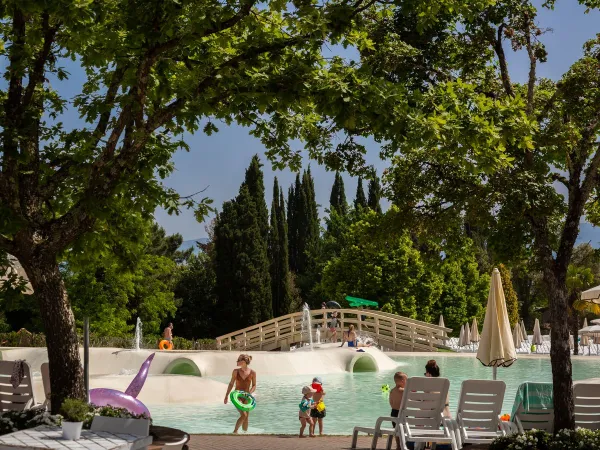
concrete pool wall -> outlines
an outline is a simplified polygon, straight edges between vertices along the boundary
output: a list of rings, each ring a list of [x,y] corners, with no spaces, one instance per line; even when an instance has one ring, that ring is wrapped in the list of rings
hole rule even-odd
[[[222,402],[227,388],[227,383],[204,377],[229,377],[236,366],[237,356],[242,352],[212,351],[164,351],[143,349],[138,351],[113,348],[90,348],[90,388],[100,387],[125,390],[139,369],[141,365],[151,353],[157,353],[150,367],[150,374],[139,397],[142,402],[150,404],[191,403],[207,403]],[[289,352],[248,352],[253,358],[250,366],[261,376],[311,375],[315,373],[328,374],[351,372],[373,372],[393,370],[399,364],[376,348],[365,348],[360,351],[331,344],[318,346],[313,351],[305,348]],[[34,374],[33,380],[36,400],[44,399],[43,389],[39,373],[41,364],[48,361],[46,348],[12,348],[0,350],[0,359],[7,360],[25,359],[29,364]]]

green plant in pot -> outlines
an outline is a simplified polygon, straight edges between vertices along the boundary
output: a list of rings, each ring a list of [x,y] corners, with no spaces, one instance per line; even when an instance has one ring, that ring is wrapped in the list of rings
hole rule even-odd
[[[76,440],[80,438],[83,423],[90,410],[90,406],[84,401],[77,399],[66,399],[63,403],[61,407],[60,413],[63,417],[62,425],[63,433],[63,438],[67,440]]]

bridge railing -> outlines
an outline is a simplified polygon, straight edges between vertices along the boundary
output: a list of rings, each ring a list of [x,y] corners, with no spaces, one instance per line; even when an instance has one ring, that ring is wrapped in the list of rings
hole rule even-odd
[[[452,329],[392,314],[379,311],[348,309],[319,309],[310,311],[312,327],[310,331],[315,336],[316,329],[315,325],[325,331],[329,330],[327,326],[331,319],[327,316],[334,311],[338,313],[338,321],[343,331],[351,324],[354,324],[358,332],[364,332],[375,338],[382,347],[395,350],[408,348],[412,351],[433,351],[438,348],[448,348],[445,344],[448,334]],[[302,330],[302,322],[303,312],[297,312],[272,319],[216,338],[218,350],[257,350],[269,349],[310,341],[307,332]]]

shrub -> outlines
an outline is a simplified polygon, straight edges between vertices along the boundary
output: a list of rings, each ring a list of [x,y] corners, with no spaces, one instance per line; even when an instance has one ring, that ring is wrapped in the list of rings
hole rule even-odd
[[[60,412],[63,417],[65,421],[72,422],[84,422],[92,409],[89,404],[81,400],[69,398],[63,401]]]
[[[576,449],[585,450],[600,450],[600,431],[593,431],[585,429],[578,429],[576,430],[561,430],[554,436],[544,431],[536,430],[532,430],[528,431],[523,434],[517,434],[496,439],[490,446],[489,450],[572,450]]]
[[[23,411],[10,411],[0,414],[0,435],[2,435],[42,425],[55,426],[59,426],[61,423],[61,417],[57,415],[52,415],[43,409],[36,408]]]
[[[152,419],[144,414],[139,415],[131,413],[127,409],[110,406],[103,406],[99,407],[91,404],[91,408],[84,421],[83,428],[85,429],[89,429],[93,420],[95,416],[122,418],[145,419]]]

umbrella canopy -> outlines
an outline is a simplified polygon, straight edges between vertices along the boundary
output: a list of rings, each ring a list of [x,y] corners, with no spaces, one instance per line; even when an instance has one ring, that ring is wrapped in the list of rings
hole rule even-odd
[[[490,283],[490,289],[482,333],[478,351],[477,358],[484,366],[493,367],[507,367],[513,364],[517,357],[511,334],[510,323],[508,317],[505,299],[500,274],[497,268],[494,268]]]
[[[520,348],[522,343],[521,329],[520,324],[516,323],[514,327],[512,335],[515,348]]]
[[[338,302],[334,301],[327,301],[326,304],[327,308],[340,309],[342,309],[340,304]]]
[[[473,321],[471,328],[471,342],[476,343],[480,341],[480,335],[478,330],[478,326],[476,318],[474,318]]]
[[[465,329],[464,336],[464,344],[465,346],[470,344],[471,342],[471,334],[470,329],[468,324],[465,324],[464,329]]]
[[[8,259],[8,267],[0,267],[0,284],[10,280],[14,277],[17,277],[17,282],[19,281],[18,278],[22,278],[25,282],[23,293],[26,294],[33,294],[33,290],[32,286],[24,269],[21,265],[17,258],[9,254],[7,259]]]
[[[440,315],[439,320],[439,326],[443,328],[445,328],[444,320],[443,319],[443,315]],[[444,337],[446,337],[446,333],[444,330],[442,333],[443,338]]]
[[[459,347],[463,347],[464,345],[464,325],[461,325],[461,327],[458,341],[458,345]]]
[[[595,324],[600,324],[600,319],[593,319],[595,320],[591,320],[590,323]]]
[[[581,334],[581,345],[584,346],[588,346],[589,344],[589,339],[587,335],[585,334],[584,330],[588,331],[585,329],[588,328],[587,318],[584,318],[583,329],[581,330],[579,330],[579,334]]]
[[[527,340],[528,342],[528,337],[525,325],[523,320],[521,320],[522,336],[523,340]]]
[[[591,325],[579,331],[581,331],[586,334],[600,334],[600,325]]]
[[[595,287],[594,287],[582,292],[581,295],[581,300],[585,300],[594,303],[600,304],[600,285]]]
[[[536,318],[535,320],[533,332],[532,344],[537,345],[541,345],[543,342],[543,340],[540,328],[539,320]]]
[[[352,307],[369,306],[378,307],[378,302],[373,301],[349,296],[346,296],[345,298],[349,303],[351,308]]]

